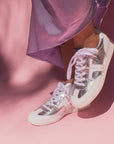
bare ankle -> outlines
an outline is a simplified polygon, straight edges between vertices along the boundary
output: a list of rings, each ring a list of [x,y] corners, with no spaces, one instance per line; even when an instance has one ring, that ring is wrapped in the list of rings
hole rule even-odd
[[[99,36],[95,28],[94,27],[92,21],[85,29],[73,38],[74,43],[74,47],[77,48],[81,48],[86,47],[95,48],[98,44],[99,40]]]
[[[97,46],[99,42],[99,35],[94,33],[90,36],[91,37],[86,38],[85,43],[84,41],[83,47],[87,47],[92,48],[98,47]]]

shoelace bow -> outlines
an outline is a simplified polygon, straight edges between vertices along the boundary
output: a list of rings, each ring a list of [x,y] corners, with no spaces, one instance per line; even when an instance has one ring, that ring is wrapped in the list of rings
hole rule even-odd
[[[67,73],[67,79],[69,80],[71,79],[72,69],[72,68],[75,64],[75,71],[74,84],[76,84],[80,86],[84,86],[84,85],[83,81],[87,79],[84,78],[85,73],[86,75],[86,70],[88,69],[86,65],[85,67],[84,65],[86,62],[86,60],[84,60],[85,55],[86,56],[90,58],[92,57],[96,57],[96,55],[98,52],[99,51],[95,48],[84,48],[79,50],[78,50],[71,59],[68,66]]]
[[[48,101],[44,104],[42,105],[49,110],[50,110],[50,106],[54,106],[56,102],[57,103],[61,98],[62,96],[63,98],[68,95],[68,90],[64,85],[62,82],[59,82],[56,89],[54,91],[52,95],[52,96],[49,101]]]

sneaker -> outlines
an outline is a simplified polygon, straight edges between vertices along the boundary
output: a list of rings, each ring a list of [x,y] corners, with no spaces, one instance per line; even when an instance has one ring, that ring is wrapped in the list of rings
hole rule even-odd
[[[71,99],[70,93],[72,92],[72,84],[70,83],[63,83],[59,82],[57,86],[57,87],[52,94],[52,96],[49,100],[34,111],[30,114],[28,118],[29,122],[30,122],[35,125],[44,125],[53,123],[59,120],[64,116],[75,111],[75,109],[72,105],[70,101]]]
[[[77,51],[71,59],[69,63],[67,74],[67,79],[69,80],[71,77],[72,71],[72,67],[75,66],[75,73],[74,77],[73,88],[74,90],[72,95],[71,98],[72,105],[79,110],[84,108],[85,107],[89,106],[92,102],[98,95],[102,88],[106,77],[106,75],[110,61],[112,57],[114,48],[114,45],[104,33],[100,32],[99,33],[99,43],[97,47],[98,48],[83,48]]]

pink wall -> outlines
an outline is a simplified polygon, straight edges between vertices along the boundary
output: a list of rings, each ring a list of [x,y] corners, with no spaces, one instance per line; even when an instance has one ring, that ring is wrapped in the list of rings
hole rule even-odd
[[[31,1],[25,0],[10,0],[12,1],[6,0],[0,0],[0,57],[1,61],[0,63],[1,65],[0,74],[1,72],[0,79],[7,81],[12,84],[14,85],[16,84],[23,83],[23,84],[30,80],[37,71],[38,70],[37,66],[38,62],[37,61],[26,56],[26,52],[28,40],[29,26],[30,22],[31,6]],[[32,72],[31,74],[31,70],[32,68]],[[26,74],[26,78],[25,76]]]

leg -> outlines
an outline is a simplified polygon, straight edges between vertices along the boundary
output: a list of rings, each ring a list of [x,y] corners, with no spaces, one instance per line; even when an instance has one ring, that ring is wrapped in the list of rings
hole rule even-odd
[[[67,42],[63,45],[61,46],[61,50],[64,64],[64,68],[65,74],[66,76],[66,73],[68,65],[69,62],[74,53],[74,49],[77,48],[89,47],[91,48],[96,47],[99,41],[99,37],[94,27],[92,22],[90,22],[87,27],[83,30],[77,35],[72,39]]]

